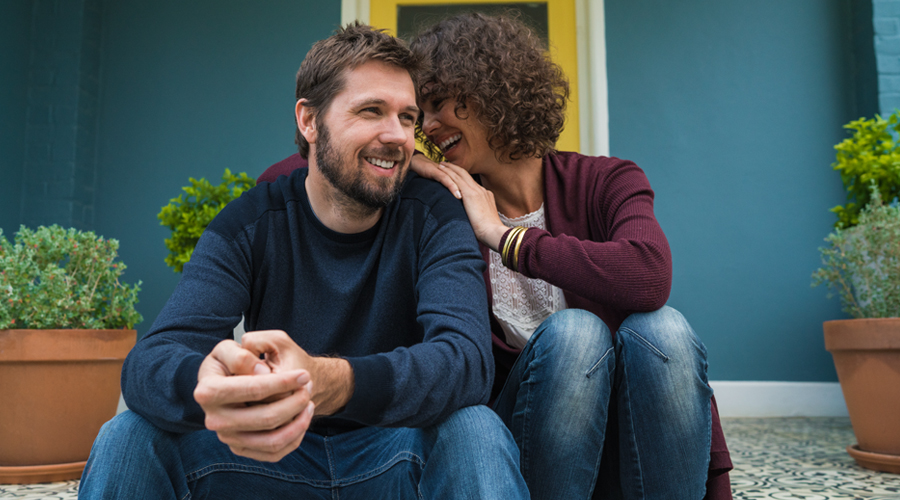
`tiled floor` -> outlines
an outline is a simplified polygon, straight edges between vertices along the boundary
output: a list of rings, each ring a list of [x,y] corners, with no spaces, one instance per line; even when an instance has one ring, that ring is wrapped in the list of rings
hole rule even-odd
[[[749,419],[727,418],[722,421],[735,466],[731,476],[735,499],[820,500],[900,500],[900,475],[879,473],[858,467],[843,449],[854,440],[848,418],[783,418]],[[39,499],[76,499],[77,481],[39,485],[0,485],[0,498]]]
[[[900,499],[900,475],[876,472],[859,467],[845,451],[846,446],[855,442],[849,418],[776,418],[744,419],[730,418],[722,421],[735,469],[730,476],[735,499],[870,500]]]

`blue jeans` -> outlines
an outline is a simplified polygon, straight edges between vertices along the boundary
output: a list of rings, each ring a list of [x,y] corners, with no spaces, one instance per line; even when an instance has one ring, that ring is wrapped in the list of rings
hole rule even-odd
[[[518,358],[493,407],[512,432],[520,451],[521,468],[533,499],[591,499],[597,485],[596,498],[699,500],[704,497],[710,453],[711,427],[710,399],[712,392],[707,382],[707,351],[682,315],[668,306],[657,311],[630,315],[622,324],[614,339],[604,322],[588,311],[571,309],[553,314],[538,327]]]
[[[353,499],[454,499],[529,498],[519,470],[518,451],[507,429],[491,410],[483,406],[460,409],[442,423],[428,428],[366,428],[326,437],[308,432],[299,448],[277,463],[260,462],[232,454],[213,432],[204,430],[185,434],[168,433],[133,412],[122,413],[104,425],[94,444],[80,484],[79,498],[88,499],[201,499]]]

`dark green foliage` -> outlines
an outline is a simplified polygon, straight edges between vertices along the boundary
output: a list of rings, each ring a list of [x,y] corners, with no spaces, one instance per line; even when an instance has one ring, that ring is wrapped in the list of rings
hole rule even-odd
[[[181,272],[185,263],[189,261],[193,251],[202,233],[208,225],[227,203],[237,198],[244,192],[255,186],[255,180],[242,173],[234,175],[226,168],[222,183],[214,186],[204,178],[199,179],[189,178],[191,185],[181,188],[187,194],[171,199],[168,205],[164,206],[158,216],[162,225],[172,229],[172,236],[164,241],[170,253],[164,260],[176,272]]]

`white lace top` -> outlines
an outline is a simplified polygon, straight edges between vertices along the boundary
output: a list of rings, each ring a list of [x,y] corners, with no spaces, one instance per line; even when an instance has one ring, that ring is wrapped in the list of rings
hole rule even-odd
[[[565,299],[562,290],[542,280],[528,278],[502,265],[499,253],[490,250],[490,283],[493,297],[492,304],[494,314],[503,330],[508,344],[519,349],[523,348],[539,325],[552,314],[566,308]],[[517,218],[510,219],[500,214],[501,221],[508,227],[519,226],[546,229],[543,204],[538,210]]]

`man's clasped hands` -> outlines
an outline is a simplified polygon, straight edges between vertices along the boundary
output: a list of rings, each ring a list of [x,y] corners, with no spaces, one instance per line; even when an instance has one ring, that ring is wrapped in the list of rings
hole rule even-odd
[[[215,431],[222,442],[228,445],[233,453],[261,461],[276,462],[298,448],[315,414],[331,415],[344,406],[352,394],[352,372],[347,362],[339,358],[312,357],[284,332],[276,329],[244,333],[240,343],[233,340],[225,340],[216,345],[200,366],[194,397],[205,412],[205,424],[208,429]],[[313,379],[325,386],[313,388]],[[320,381],[319,374],[325,375],[325,381]]]

